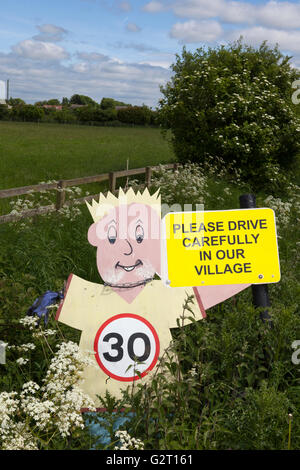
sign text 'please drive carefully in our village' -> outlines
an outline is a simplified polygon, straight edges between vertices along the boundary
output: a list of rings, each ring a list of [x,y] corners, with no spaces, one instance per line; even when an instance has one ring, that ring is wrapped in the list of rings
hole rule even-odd
[[[162,253],[165,253],[164,262],[164,279],[171,287],[182,286],[236,284],[249,283],[254,284],[279,282],[280,274],[274,211],[270,209],[242,209],[238,210],[168,213],[163,222],[164,239]]]

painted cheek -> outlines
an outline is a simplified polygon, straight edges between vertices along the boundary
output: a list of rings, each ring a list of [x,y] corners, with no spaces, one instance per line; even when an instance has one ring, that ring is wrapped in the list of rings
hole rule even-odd
[[[160,245],[159,241],[155,240],[145,240],[140,244],[135,243],[136,249],[136,254],[137,258],[139,258],[143,261],[145,260],[149,264],[156,268],[160,265]]]
[[[97,255],[98,267],[102,272],[107,270],[113,268],[117,262],[116,255],[117,250],[115,249],[113,244],[112,246],[109,242],[105,242],[107,243],[103,243],[99,248],[98,246]]]

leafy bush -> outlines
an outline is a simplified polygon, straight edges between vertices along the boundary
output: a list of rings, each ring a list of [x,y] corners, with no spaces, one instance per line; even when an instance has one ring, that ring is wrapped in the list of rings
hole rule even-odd
[[[85,95],[73,94],[69,101],[69,104],[86,105],[95,105],[97,104],[93,99],[88,96]]]
[[[4,106],[0,106],[0,120],[26,121],[41,122],[75,123],[91,125],[112,126],[157,125],[156,118],[156,113],[146,106],[141,107],[128,105],[126,109],[117,110],[115,105],[126,105],[110,98],[103,98],[100,106],[95,101],[90,101],[86,97],[79,95],[74,95],[68,103],[64,100],[63,110],[57,110],[53,108],[42,108],[43,104],[47,104],[50,102],[55,102],[58,100],[51,100],[44,102],[38,102],[33,105],[29,105],[16,102],[11,110]],[[72,109],[69,105],[75,101],[80,101],[81,107]]]
[[[111,109],[115,109],[116,106],[130,106],[130,105],[120,101],[118,101],[112,98],[104,98],[106,97],[102,98],[100,105],[103,110]]]
[[[24,343],[12,344],[7,345],[7,363],[4,367],[8,373],[0,378],[1,391],[0,396],[0,449],[9,450],[32,450],[71,447],[71,440],[78,445],[78,438],[86,438],[90,442],[89,437],[84,429],[84,422],[81,412],[81,408],[86,406],[93,410],[94,402],[78,388],[81,373],[86,365],[93,364],[92,360],[80,352],[78,345],[65,339],[57,324],[52,329],[37,325],[37,318],[31,317],[25,317],[15,325],[23,327],[22,336]],[[13,391],[2,391],[12,385],[7,381],[8,377],[14,378]],[[24,377],[22,381],[18,380],[20,374]]]
[[[94,121],[100,122],[104,122],[113,121],[117,120],[117,113],[115,109],[113,108],[106,108],[102,109],[101,107],[97,107],[94,112]]]
[[[0,120],[5,120],[9,119],[10,115],[10,111],[8,107],[5,105],[0,104]]]
[[[20,105],[13,107],[11,114],[13,120],[18,120],[32,122],[36,122],[40,121],[43,118],[44,114],[44,110],[41,108],[33,105],[29,105],[25,104],[27,105]]]
[[[80,108],[73,110],[75,111],[74,113],[76,117],[79,122],[87,122],[92,121],[94,120],[95,110],[94,106],[93,105],[89,105],[82,108]]]
[[[12,98],[12,97],[8,100],[8,104],[11,106],[15,106],[24,105],[26,104],[25,101],[20,98]]]
[[[52,117],[55,122],[60,123],[76,123],[77,121],[75,113],[67,108],[62,109],[64,110],[59,111],[55,111],[52,113]]]
[[[129,106],[126,108],[117,110],[117,117],[120,122],[137,125],[149,125],[151,121],[151,110],[146,106]]]
[[[165,96],[160,102],[159,116],[163,127],[172,131],[174,151],[179,161],[203,162],[209,159],[221,158],[227,166],[235,159],[244,179],[250,182],[256,188],[264,187],[269,177],[270,164],[276,163],[282,168],[289,168],[295,160],[300,148],[300,121],[291,100],[291,85],[297,74],[289,63],[289,58],[282,55],[277,48],[271,49],[264,43],[257,49],[242,44],[241,40],[227,47],[223,46],[216,49],[198,49],[193,54],[184,48],[181,57],[177,55],[177,61],[172,67],[174,74],[170,82],[160,89]]]
[[[293,415],[290,411],[294,411],[294,415],[298,417],[297,409],[295,408],[285,392],[282,392],[264,382],[257,390],[250,388],[246,388],[244,396],[236,400],[234,409],[229,412],[227,425],[230,430],[227,438],[228,446],[233,449],[246,450],[246,449],[261,450],[288,449],[288,424]]]

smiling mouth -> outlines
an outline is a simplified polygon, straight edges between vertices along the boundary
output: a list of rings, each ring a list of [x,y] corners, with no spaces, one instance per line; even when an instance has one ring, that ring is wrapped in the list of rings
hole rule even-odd
[[[134,265],[129,266],[121,265],[118,261],[117,264],[115,266],[116,270],[119,267],[123,269],[127,272],[133,271],[136,267],[141,265],[143,264],[141,260],[139,258]]]

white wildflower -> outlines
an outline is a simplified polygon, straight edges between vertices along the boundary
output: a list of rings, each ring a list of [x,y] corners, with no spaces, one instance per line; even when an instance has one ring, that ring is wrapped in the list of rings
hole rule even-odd
[[[127,431],[118,430],[115,434],[116,437],[119,438],[120,444],[120,446],[116,446],[115,445],[114,450],[144,450],[144,444],[141,440],[134,438],[133,439]]]
[[[27,358],[22,358],[22,357],[18,359],[17,358],[16,363],[19,365],[24,365],[28,363],[29,361],[29,359]]]
[[[38,322],[38,318],[34,316],[27,316],[19,320],[19,323],[23,325],[24,326],[28,326],[30,330],[32,330],[36,327]]]
[[[11,345],[6,349],[13,349],[18,351],[19,352],[26,352],[30,350],[33,350],[37,347],[32,343],[27,343],[19,346],[15,345]]]
[[[3,446],[3,450],[38,450],[36,439],[32,434],[26,423],[20,422],[13,425],[11,429],[10,435],[5,439]]]

